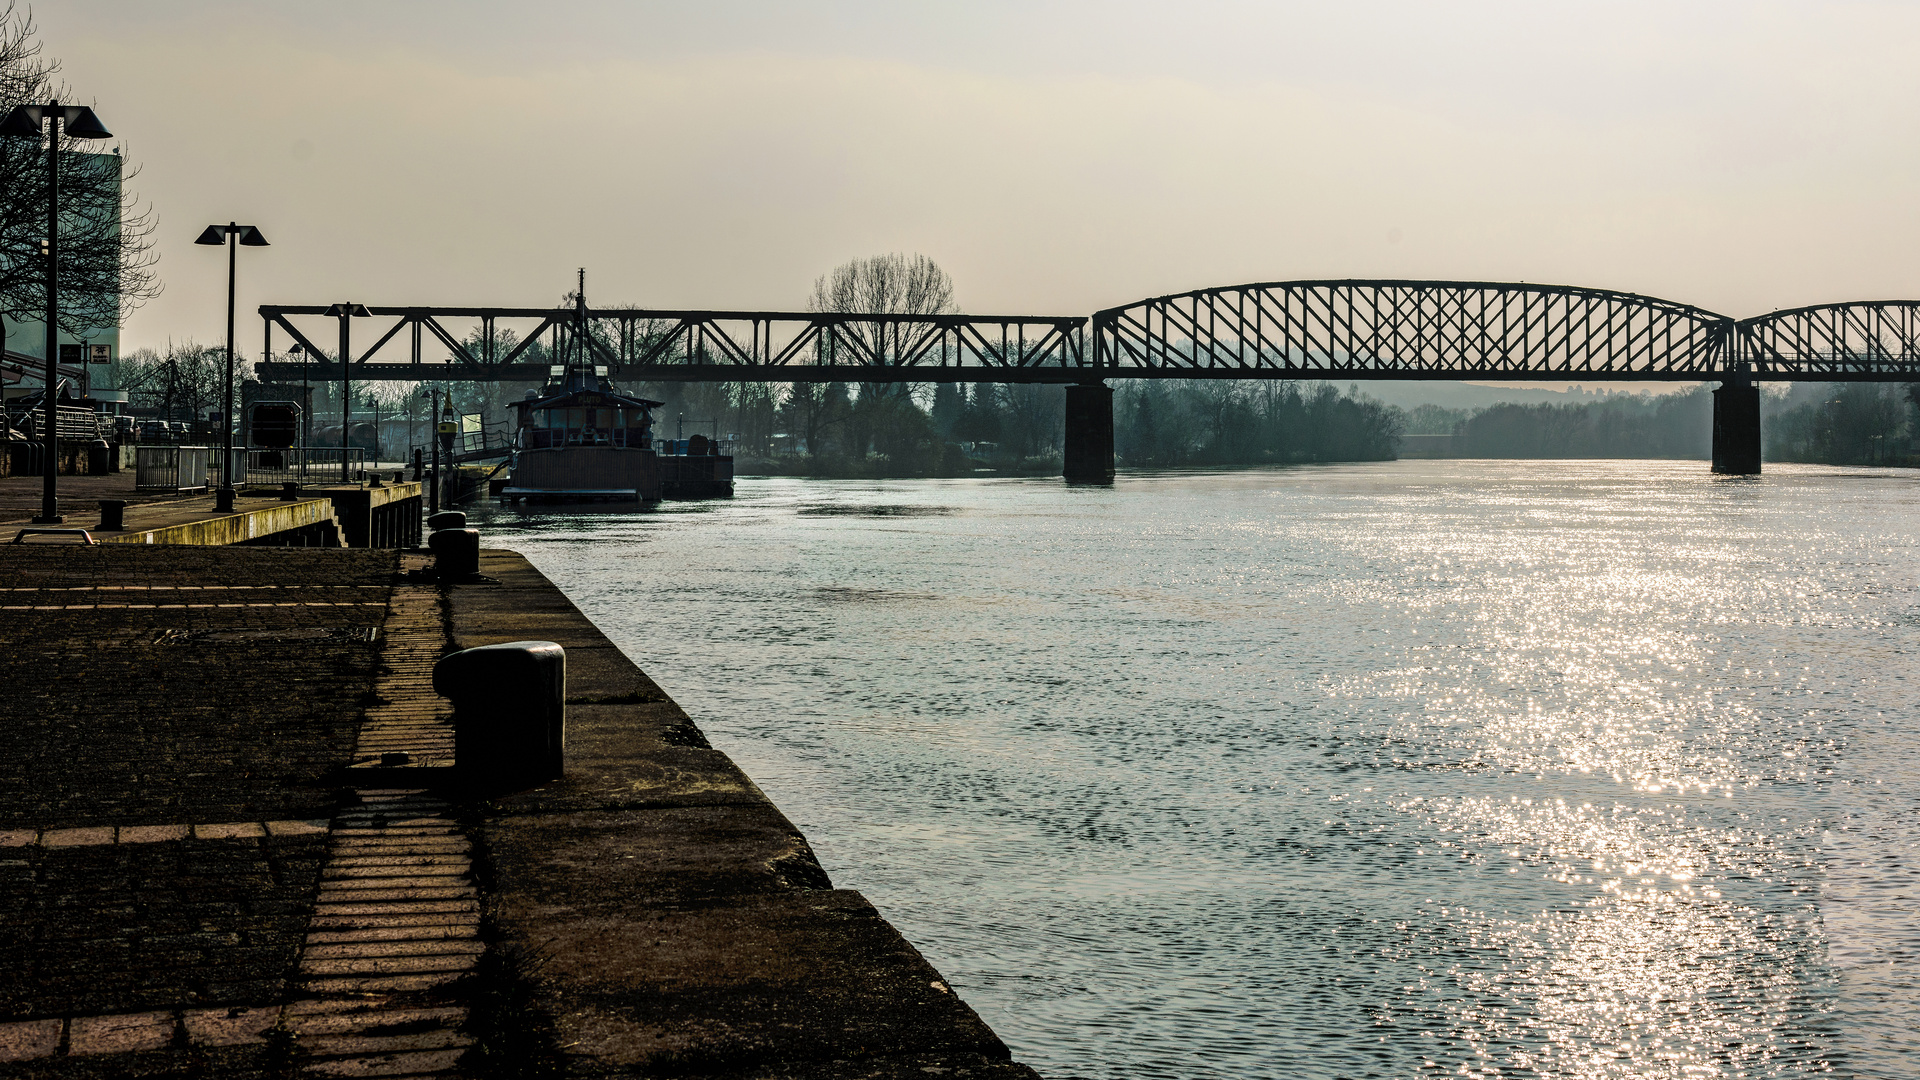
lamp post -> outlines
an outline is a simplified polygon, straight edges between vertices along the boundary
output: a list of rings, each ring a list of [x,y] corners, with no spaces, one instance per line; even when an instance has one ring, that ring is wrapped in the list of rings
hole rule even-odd
[[[331,305],[324,314],[339,319],[339,361],[341,365],[342,428],[341,433],[342,466],[341,479],[343,483],[350,482],[348,459],[351,402],[350,375],[351,350],[350,345],[350,320],[354,317],[367,317],[371,315],[367,307],[361,304],[341,302]]]
[[[235,489],[233,483],[234,464],[232,440],[235,417],[233,384],[235,363],[234,343],[237,260],[237,246],[270,246],[256,226],[231,223],[224,225],[210,225],[194,240],[197,245],[225,245],[229,253],[229,278],[226,337],[226,354],[221,415],[222,423],[222,452],[220,485],[216,493],[216,512],[231,512],[234,508]]]
[[[299,455],[301,476],[304,480],[306,473],[306,453],[311,444],[310,414],[311,410],[311,393],[309,385],[308,358],[304,345],[296,342],[289,347],[289,353],[301,359],[302,384],[300,447]]]
[[[41,514],[33,519],[34,524],[60,524],[65,519],[58,513],[57,486],[58,453],[57,408],[59,237],[59,144],[63,129],[69,138],[92,140],[112,137],[90,108],[82,106],[62,106],[56,101],[43,105],[32,104],[15,106],[0,123],[0,135],[40,138],[43,121],[46,126],[48,185],[45,285],[45,388],[43,399],[45,462]]]

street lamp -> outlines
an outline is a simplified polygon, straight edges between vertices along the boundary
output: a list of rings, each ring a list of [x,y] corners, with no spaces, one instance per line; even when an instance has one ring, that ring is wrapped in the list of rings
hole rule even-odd
[[[234,346],[237,246],[270,246],[256,226],[231,223],[224,225],[209,225],[195,241],[197,245],[225,245],[229,252],[229,281],[227,315],[226,356],[222,409],[222,457],[220,485],[216,493],[216,512],[233,512],[235,489],[232,482],[234,470],[232,438],[235,418],[233,381],[235,361]]]
[[[94,140],[112,137],[88,106],[62,106],[56,101],[46,105],[28,104],[14,107],[0,123],[0,135],[39,138],[46,123],[48,186],[45,286],[45,389],[43,402],[45,457],[41,514],[33,519],[33,524],[60,524],[64,520],[58,511],[57,489],[58,447],[57,416],[59,205],[59,146],[62,129],[70,139]]]
[[[303,344],[295,343],[289,347],[289,354],[300,358],[302,377],[302,396],[300,405],[302,422],[300,437],[300,467],[302,479],[306,474],[306,456],[311,443],[311,392],[309,384],[308,358]]]
[[[341,433],[342,467],[341,478],[343,483],[350,482],[348,459],[351,399],[350,384],[350,319],[354,317],[368,317],[372,314],[365,305],[341,302],[331,305],[323,314],[339,319],[339,357],[341,368],[342,428]]]

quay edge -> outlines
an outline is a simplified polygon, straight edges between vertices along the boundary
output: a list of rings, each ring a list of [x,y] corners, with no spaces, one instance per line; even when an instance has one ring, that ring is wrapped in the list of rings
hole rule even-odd
[[[494,952],[505,959],[524,1007],[549,1034],[568,1075],[694,1075],[706,1077],[1036,1078],[929,964],[857,891],[833,888],[802,835],[731,760],[711,747],[689,718],[549,581],[516,552],[482,551],[480,583],[453,585],[445,592],[452,648],[534,638],[559,642],[567,651],[568,753],[564,779],[479,804],[474,832]]]

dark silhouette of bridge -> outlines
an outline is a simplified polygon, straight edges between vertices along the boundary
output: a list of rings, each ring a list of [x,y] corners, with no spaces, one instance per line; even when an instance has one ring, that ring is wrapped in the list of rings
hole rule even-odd
[[[1111,379],[1479,379],[1563,381],[1716,381],[1713,470],[1745,475],[1760,472],[1759,381],[1920,381],[1920,301],[1870,301],[1811,306],[1740,320],[1692,306],[1633,293],[1527,283],[1327,280],[1245,284],[1151,298],[1085,316],[883,315],[837,312],[586,309],[587,350],[618,380],[754,382],[990,382],[1067,384],[1066,477],[1096,483],[1113,477]],[[527,362],[537,342],[546,356],[564,355],[581,326],[576,308],[363,307],[262,305],[266,356],[272,357],[275,328],[287,333],[307,361],[259,364],[264,379],[540,380],[548,365]],[[331,357],[302,332],[296,318],[337,318],[340,344]],[[390,323],[364,352],[350,348],[350,318],[359,312]],[[409,347],[405,361],[376,361],[398,338]]]

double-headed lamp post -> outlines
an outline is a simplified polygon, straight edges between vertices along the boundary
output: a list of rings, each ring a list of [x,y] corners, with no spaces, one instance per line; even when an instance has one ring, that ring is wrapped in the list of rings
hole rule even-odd
[[[31,104],[15,106],[0,123],[0,135],[40,138],[44,122],[46,129],[48,190],[45,280],[45,390],[43,396],[43,416],[45,457],[41,514],[33,519],[34,524],[59,524],[64,520],[58,511],[57,488],[58,451],[57,416],[58,359],[59,179],[60,139],[63,131],[69,138],[91,140],[112,137],[88,106],[62,106],[56,101],[45,105]]]
[[[195,241],[197,245],[224,245],[229,250],[229,279],[226,336],[226,355],[221,416],[223,429],[220,485],[216,493],[216,512],[231,512],[234,508],[235,489],[233,484],[234,462],[232,438],[236,418],[234,404],[234,368],[235,297],[237,266],[237,246],[270,246],[256,226],[231,223],[224,225],[209,225]]]

